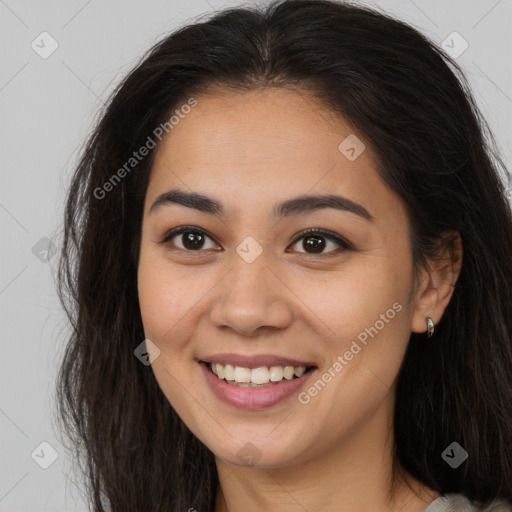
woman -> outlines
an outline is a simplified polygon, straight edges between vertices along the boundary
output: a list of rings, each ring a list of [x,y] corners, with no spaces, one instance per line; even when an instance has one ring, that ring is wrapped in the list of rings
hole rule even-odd
[[[492,147],[493,140],[457,64],[412,27],[374,10],[326,0],[284,0],[263,9],[234,8],[177,31],[154,46],[115,91],[83,153],[68,194],[59,291],[73,326],[58,381],[58,405],[63,424],[85,466],[94,510],[133,511],[377,510],[381,511],[512,510],[512,295],[512,219],[498,171],[506,169]]]

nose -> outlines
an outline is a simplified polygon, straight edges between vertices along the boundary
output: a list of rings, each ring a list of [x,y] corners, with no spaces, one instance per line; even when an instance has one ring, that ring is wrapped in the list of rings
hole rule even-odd
[[[224,330],[231,330],[241,336],[250,337],[259,334],[264,330],[270,330],[285,329],[293,321],[293,309],[289,299],[293,294],[278,276],[275,270],[271,270],[263,252],[254,262],[248,263],[237,255],[234,258],[234,263],[232,268],[216,287],[217,294],[214,300],[214,304],[210,311],[210,319],[215,326]]]

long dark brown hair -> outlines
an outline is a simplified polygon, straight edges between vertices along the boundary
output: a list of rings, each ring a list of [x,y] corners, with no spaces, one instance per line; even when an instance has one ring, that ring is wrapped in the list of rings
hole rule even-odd
[[[59,294],[72,327],[57,380],[57,411],[70,448],[85,476],[89,501],[95,511],[213,511],[219,480],[213,455],[188,429],[165,398],[152,371],[133,355],[144,337],[137,292],[137,272],[143,204],[155,150],[108,187],[104,186],[131,157],[183,102],[216,85],[232,91],[274,87],[294,87],[311,92],[364,133],[377,156],[379,173],[406,203],[411,227],[411,243],[416,269],[435,257],[445,232],[459,231],[464,251],[461,272],[451,300],[431,340],[413,333],[398,377],[394,418],[395,458],[409,473],[439,493],[460,492],[485,504],[497,496],[512,502],[512,217],[499,174],[505,169],[492,134],[473,98],[468,82],[458,64],[414,28],[377,10],[328,0],[283,0],[264,7],[232,8],[181,28],[156,44],[113,92],[80,156],[67,199],[58,281]],[[453,470],[440,455],[455,440],[469,453],[466,462]]]

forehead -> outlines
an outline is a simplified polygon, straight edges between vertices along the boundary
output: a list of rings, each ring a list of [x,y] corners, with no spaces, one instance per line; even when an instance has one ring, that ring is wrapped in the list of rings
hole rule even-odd
[[[378,195],[382,206],[392,207],[397,198],[379,176],[374,155],[363,135],[346,120],[307,92],[278,88],[240,93],[222,90],[195,97],[197,105],[181,117],[157,148],[148,191],[148,199],[176,186],[218,197],[233,206],[233,211],[239,211],[249,200],[273,204],[286,197],[309,193],[341,193],[353,200],[368,204]],[[355,143],[358,157],[349,159],[344,151]]]
[[[309,155],[307,161],[314,160],[320,164],[333,155],[333,150],[338,151],[339,136],[355,132],[345,120],[331,111],[308,92],[279,88],[272,88],[247,92],[234,92],[217,89],[210,91],[207,95],[196,97],[197,104],[171,131],[159,148],[159,152],[171,152],[181,160],[206,161],[211,156],[242,165],[250,165],[256,163],[290,160],[300,161]],[[318,161],[322,154],[326,157]]]

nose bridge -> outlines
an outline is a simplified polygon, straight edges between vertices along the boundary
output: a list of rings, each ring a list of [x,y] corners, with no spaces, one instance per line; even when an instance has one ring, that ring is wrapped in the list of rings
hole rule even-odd
[[[228,290],[241,298],[245,296],[257,295],[264,299],[261,292],[269,292],[268,286],[264,286],[267,282],[272,274],[268,269],[270,256],[267,251],[258,250],[251,246],[250,242],[243,242],[236,249],[237,254],[233,256],[233,263]]]
[[[286,292],[286,288],[268,267],[271,267],[270,254],[257,247],[253,241],[246,240],[237,247],[237,254],[233,254],[232,268],[221,282],[211,314],[211,319],[217,327],[226,326],[230,327],[241,334],[249,335],[262,326],[284,328],[291,320],[293,315]]]

